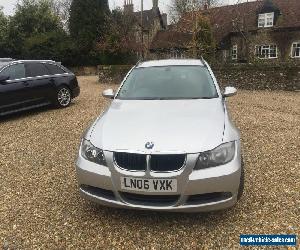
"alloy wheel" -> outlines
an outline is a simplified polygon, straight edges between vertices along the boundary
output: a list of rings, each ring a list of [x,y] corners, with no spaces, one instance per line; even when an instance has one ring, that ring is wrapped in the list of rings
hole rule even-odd
[[[71,95],[70,90],[66,88],[61,88],[63,89],[60,89],[57,96],[59,104],[63,107],[67,107],[70,104],[71,100]]]

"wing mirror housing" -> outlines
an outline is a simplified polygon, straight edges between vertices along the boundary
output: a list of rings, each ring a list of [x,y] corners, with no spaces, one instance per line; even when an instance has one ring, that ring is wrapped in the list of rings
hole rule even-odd
[[[114,99],[115,95],[115,91],[114,93],[113,89],[108,89],[104,91],[103,90],[102,96],[109,99]]]
[[[0,76],[0,84],[5,84],[8,79],[9,81],[9,76]]]
[[[237,89],[234,87],[226,87],[224,93],[223,92],[223,97],[225,98],[233,96],[237,94]]]

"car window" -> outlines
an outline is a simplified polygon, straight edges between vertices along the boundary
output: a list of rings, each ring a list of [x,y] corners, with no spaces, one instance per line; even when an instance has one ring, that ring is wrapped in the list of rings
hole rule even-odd
[[[47,68],[46,68],[44,64],[40,63],[30,63],[26,64],[26,76],[29,77],[35,77],[40,76],[49,75],[50,73]]]
[[[49,70],[51,75],[62,74],[66,73],[65,71],[56,65],[52,64],[45,64],[48,69]]]
[[[200,66],[165,66],[162,67],[137,68],[132,71],[125,82],[120,91],[117,98],[122,99],[195,99],[199,99],[214,98],[218,97],[217,91],[212,78],[207,68]]]
[[[25,78],[25,69],[24,64],[14,64],[16,65],[12,65],[6,68],[2,71],[1,71],[0,75],[3,76],[9,76],[9,80],[13,80],[18,79]]]

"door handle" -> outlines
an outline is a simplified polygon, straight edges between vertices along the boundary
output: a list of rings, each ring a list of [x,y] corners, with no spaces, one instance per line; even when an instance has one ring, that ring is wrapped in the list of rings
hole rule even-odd
[[[25,81],[23,83],[24,86],[28,87],[29,85],[29,83]]]

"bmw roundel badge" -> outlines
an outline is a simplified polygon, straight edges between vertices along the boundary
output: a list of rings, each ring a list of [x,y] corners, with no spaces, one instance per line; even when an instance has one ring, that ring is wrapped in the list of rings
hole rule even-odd
[[[154,143],[152,142],[148,142],[145,144],[145,148],[150,150],[151,149],[155,148],[154,147]]]

